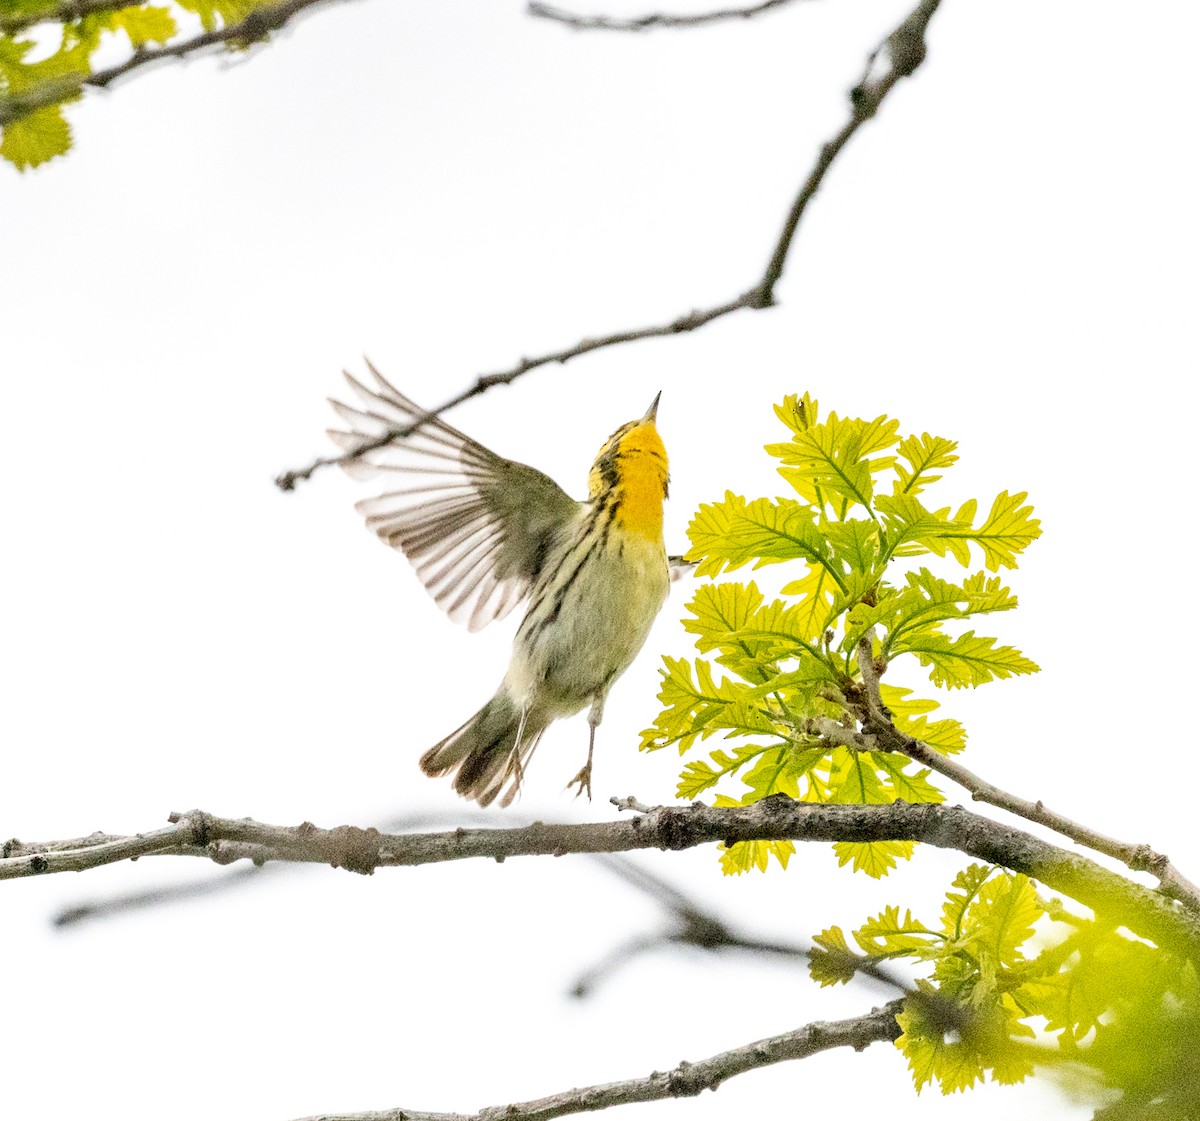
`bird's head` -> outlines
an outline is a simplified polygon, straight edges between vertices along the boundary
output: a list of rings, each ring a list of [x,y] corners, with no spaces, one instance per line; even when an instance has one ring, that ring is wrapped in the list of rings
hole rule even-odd
[[[659,494],[659,501],[667,496],[669,477],[667,454],[656,426],[656,415],[661,394],[661,390],[642,417],[621,426],[608,439],[599,451],[589,476],[589,494],[592,501],[610,490],[633,490],[646,495]]]

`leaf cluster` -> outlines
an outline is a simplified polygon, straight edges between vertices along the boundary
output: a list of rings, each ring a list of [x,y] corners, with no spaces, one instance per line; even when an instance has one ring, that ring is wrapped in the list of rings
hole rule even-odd
[[[641,736],[644,750],[673,747],[690,756],[679,779],[678,796],[690,801],[713,789],[716,805],[748,804],[777,792],[808,801],[867,804],[942,801],[928,769],[863,742],[852,699],[862,691],[861,640],[869,641],[877,673],[903,657],[926,669],[933,685],[953,689],[1036,671],[1037,666],[1014,648],[960,627],[963,621],[1012,609],[1018,602],[999,576],[1041,532],[1023,493],[1000,492],[981,519],[976,500],[932,509],[923,496],[957,460],[955,442],[928,434],[901,436],[898,421],[882,416],[867,420],[820,415],[808,394],[788,397],[775,410],[790,438],[766,446],[793,494],[750,500],[729,491],[722,501],[701,506],[688,529],[697,576],[717,577],[740,568],[787,563],[795,574],[769,602],[755,582],[717,581],[699,585],[685,621],[701,657],[665,659],[658,718]],[[897,729],[946,753],[963,749],[966,736],[957,720],[929,718],[938,702],[886,685],[881,696]],[[879,877],[913,852],[911,841],[835,845],[838,861]],[[771,855],[784,867],[794,847],[788,842],[744,842],[721,853],[727,873],[766,868]],[[956,580],[911,562],[920,556],[969,566],[977,555],[984,567]],[[714,750],[695,750],[714,735],[732,743]]]
[[[945,1095],[969,1088],[989,1077],[1000,1084],[1018,1082],[1042,1066],[1079,1097],[1109,1101],[1104,1118],[1184,1119],[1200,1116],[1200,1067],[1194,1058],[1200,1033],[1200,987],[1196,967],[1104,921],[1070,913],[1059,900],[1042,900],[1026,876],[974,863],[957,875],[945,896],[939,923],[928,924],[892,905],[848,934],[835,925],[817,935],[809,974],[823,986],[848,982],[868,964],[906,960],[926,970],[898,1019],[903,1031],[896,1044],[906,1057],[917,1089],[936,1083]]]
[[[156,44],[167,44],[179,34],[181,20],[197,20],[205,31],[238,23],[262,4],[262,0],[172,0],[171,5],[114,1],[114,5],[63,18],[56,5],[45,0],[0,0],[0,24],[0,157],[22,171],[67,153],[73,138],[63,107],[81,98],[82,84],[95,72],[94,59],[100,47],[122,37],[135,52]],[[47,54],[45,48],[48,36],[52,50]],[[21,29],[5,33],[5,26]]]

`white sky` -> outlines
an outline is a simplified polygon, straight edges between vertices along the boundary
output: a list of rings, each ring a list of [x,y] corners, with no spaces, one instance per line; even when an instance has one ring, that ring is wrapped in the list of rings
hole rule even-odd
[[[350,505],[366,488],[332,473],[283,496],[270,479],[325,448],[326,396],[366,353],[404,390],[431,404],[520,357],[727,299],[753,282],[814,151],[843,121],[844,90],[907,4],[864,0],[801,4],[753,23],[639,36],[580,34],[522,17],[520,3],[369,2],[324,10],[245,63],[200,62],[147,74],[73,109],[77,151],[26,177],[0,167],[5,546],[0,834],[35,839],[154,829],[176,808],[326,825],[465,811],[446,784],[420,777],[416,757],[487,698],[503,673],[513,623],[473,637],[442,618],[404,562],[365,533]],[[929,61],[853,142],[804,222],[773,312],[738,314],[689,337],[633,345],[534,373],[461,409],[452,420],[498,452],[533,462],[579,494],[601,440],[663,390],[660,425],[674,465],[667,544],[681,549],[690,512],[728,487],[751,496],[780,490],[760,445],[780,437],[770,404],[806,388],[839,413],[898,415],[905,428],[958,438],[962,455],[945,501],[1028,488],[1046,531],[1013,581],[1023,607],[996,627],[1045,668],[1040,676],[943,698],[973,735],[965,763],[994,781],[1122,837],[1152,843],[1197,875],[1191,720],[1196,376],[1195,4],[946,2],[931,28]],[[855,1015],[888,996],[865,988],[822,992],[793,967],[666,953],[638,960],[582,1005],[563,996],[578,972],[657,919],[652,906],[582,859],[382,871],[368,880],[310,868],[220,898],[54,933],[48,917],[63,904],[217,872],[166,860],[6,885],[4,1007],[9,1041],[0,1115],[41,1119],[282,1121],[315,1111],[395,1107],[462,1111],[661,1069],[818,1019]],[[1071,1116],[1047,1088],[915,1098],[899,1055],[880,1046],[755,1072],[701,1099],[624,1109],[623,1119],[774,1117],[818,1110],[909,1117]],[[786,873],[722,880],[713,851],[639,857],[756,931],[800,938],[898,902],[933,915],[961,857],[927,850],[882,884],[838,870],[827,846],[807,846]],[[560,793],[586,750],[584,718],[554,727],[541,747],[519,813],[533,818],[608,819],[610,794],[669,801],[680,760],[635,753],[636,732],[653,719],[659,654],[687,652],[678,586],[642,656],[613,692],[600,738],[592,807]]]

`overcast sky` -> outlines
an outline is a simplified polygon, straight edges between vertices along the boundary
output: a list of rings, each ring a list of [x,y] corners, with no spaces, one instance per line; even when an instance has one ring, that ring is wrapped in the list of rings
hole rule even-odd
[[[266,50],[147,73],[71,109],[76,151],[30,175],[0,165],[5,578],[0,833],[32,840],[151,829],[190,807],[273,822],[372,823],[425,813],[460,821],[467,805],[417,771],[416,758],[486,700],[502,676],[516,619],[474,636],[443,618],[402,559],[367,534],[351,505],[371,490],[331,472],[284,496],[271,478],[321,452],[341,369],[363,370],[363,354],[421,403],[438,403],[483,373],[607,330],[651,324],[734,296],[757,278],[796,186],[835,129],[866,54],[908,7],[881,0],[803,2],[753,22],[638,36],[580,34],[523,16],[521,3],[362,0],[314,13]],[[1106,832],[1155,845],[1196,876],[1193,689],[1197,230],[1194,59],[1200,16],[1194,3],[946,2],[931,27],[929,62],[853,141],[804,221],[773,311],[736,314],[693,335],[618,348],[534,373],[459,410],[452,421],[498,452],[535,464],[580,496],[595,449],[661,389],[660,428],[673,463],[667,546],[680,551],[691,512],[729,488],[752,497],[781,489],[761,445],[782,437],[770,405],[805,388],[841,414],[879,415],[961,442],[945,502],[1028,489],[1045,530],[1011,580],[1022,607],[996,624],[1044,673],[942,698],[972,733],[967,766]],[[582,1004],[565,995],[578,973],[658,921],[654,906],[584,859],[386,870],[367,880],[319,868],[285,872],[215,899],[54,931],[52,913],[83,900],[219,873],[167,859],[4,886],[7,1051],[0,1114],[24,1119],[283,1121],[325,1109],[463,1110],[649,1073],[816,1020],[857,1014],[891,996],[863,985],[820,991],[795,967],[681,954],[639,958]],[[746,1075],[700,1099],[624,1109],[624,1119],[776,1117],[814,1111],[897,1117],[1073,1116],[1049,1088],[985,1089],[966,1100],[914,1095],[901,1056],[879,1045]],[[837,869],[829,846],[803,846],[787,872],[722,879],[713,851],[638,857],[756,932],[799,938],[901,902],[930,916],[963,857],[926,849],[882,884]],[[611,819],[610,794],[670,801],[680,759],[634,749],[654,713],[660,655],[688,652],[678,585],[642,655],[613,691],[600,734],[591,807],[562,793],[587,749],[582,716],[548,732],[517,808],[487,818]]]

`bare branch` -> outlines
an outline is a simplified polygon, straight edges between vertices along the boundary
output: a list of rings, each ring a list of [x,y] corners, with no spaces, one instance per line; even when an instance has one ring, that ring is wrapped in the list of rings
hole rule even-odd
[[[748,7],[720,9],[691,15],[677,15],[666,13],[654,13],[638,17],[622,18],[599,15],[583,16],[535,0],[527,5],[527,15],[561,23],[578,30],[599,30],[629,32],[638,32],[656,28],[696,27],[720,22],[750,19],[762,13],[788,5],[795,0],[766,0]]]
[[[301,12],[327,0],[282,0],[254,9],[241,21],[159,48],[137,48],[123,63],[88,74],[82,72],[43,82],[25,91],[0,98],[0,128],[21,119],[40,109],[74,99],[86,87],[104,88],[132,72],[167,59],[188,57],[215,45],[225,43],[246,45],[262,39],[271,32],[280,30]],[[111,5],[100,4],[98,9]]]
[[[569,1090],[546,1098],[485,1108],[474,1114],[431,1113],[401,1108],[368,1113],[321,1114],[304,1121],[550,1121],[555,1118],[625,1105],[698,1095],[706,1089],[715,1091],[724,1081],[753,1070],[781,1062],[799,1060],[830,1049],[849,1046],[858,1052],[875,1042],[896,1040],[901,1032],[895,1018],[903,1004],[896,1001],[864,1015],[847,1020],[811,1023],[797,1030],[757,1041],[692,1063],[682,1062],[670,1072],[655,1072],[645,1077]]]
[[[1078,843],[1122,862],[1132,870],[1149,872],[1158,879],[1164,893],[1200,914],[1200,888],[1176,869],[1166,855],[1156,852],[1148,844],[1124,842],[1098,832],[1046,807],[1043,802],[1021,798],[992,784],[931,746],[899,731],[883,703],[880,688],[880,675],[871,653],[871,639],[869,633],[860,640],[857,651],[858,664],[862,673],[867,711],[863,723],[864,733],[875,738],[871,749],[900,752],[957,783],[971,793],[972,799],[1004,809],[1028,821],[1042,825]]]
[[[921,841],[1025,874],[1147,938],[1187,954],[1200,954],[1200,916],[1080,855],[958,807],[935,804],[843,805],[797,802],[777,794],[749,806],[717,808],[697,803],[689,807],[657,807],[648,813],[609,822],[580,824],[540,824],[508,829],[461,829],[440,833],[391,834],[349,826],[323,830],[310,823],[288,827],[215,817],[198,810],[172,816],[173,825],[154,832],[127,838],[84,839],[81,848],[17,845],[15,855],[0,859],[0,880],[81,869],[157,854],[205,856],[223,865],[239,859],[324,863],[366,875],[381,867],[416,865],[485,857],[501,862],[512,856],[615,852],[654,848],[680,850],[720,841],[787,840],[811,842],[903,840]]]
[[[63,0],[61,2],[33,12],[0,14],[0,34],[13,35],[40,23],[53,22],[62,23],[83,18],[93,13],[116,11],[141,4],[145,0]]]
[[[1192,911],[1200,913],[1200,888],[1176,869],[1166,855],[1154,851],[1149,845],[1125,842],[1106,836],[1046,807],[1043,802],[1026,800],[995,786],[931,747],[890,727],[882,730],[880,741],[884,749],[899,751],[959,784],[970,792],[973,800],[990,804],[1009,811],[1026,820],[1045,826],[1078,843],[1122,862],[1132,870],[1149,872],[1158,879],[1164,893],[1184,904]]]
[[[725,303],[689,312],[666,323],[584,339],[574,345],[532,358],[523,358],[511,368],[478,376],[472,385],[406,427],[389,432],[351,452],[342,455],[316,458],[303,468],[285,471],[276,478],[276,485],[287,492],[325,466],[343,464],[413,433],[420,425],[496,385],[508,384],[534,369],[551,364],[562,364],[593,351],[638,340],[692,332],[719,318],[744,309],[759,310],[775,306],[775,288],[779,282],[800,221],[838,155],[860,127],[873,117],[896,84],[915,70],[925,56],[924,33],[941,0],[923,0],[885,40],[890,65],[879,77],[870,77],[874,62],[882,47],[871,53],[862,81],[850,91],[851,114],[845,125],[821,149],[818,158],[794,199],[761,278],[751,288]]]
[[[79,871],[154,854],[178,854],[195,845],[194,832],[190,820],[170,827],[134,836],[112,836],[100,833],[72,840],[28,844],[14,839],[5,843],[0,861],[0,879],[15,878],[52,872]],[[198,850],[197,855],[208,855]]]

